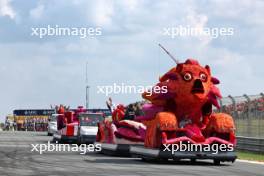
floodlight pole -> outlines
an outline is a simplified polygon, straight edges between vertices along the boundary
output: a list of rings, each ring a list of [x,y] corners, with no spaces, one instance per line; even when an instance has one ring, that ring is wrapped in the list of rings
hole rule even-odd
[[[88,62],[86,62],[86,82],[85,80],[86,86],[86,109],[90,108],[89,107],[89,90],[90,86],[88,84]]]

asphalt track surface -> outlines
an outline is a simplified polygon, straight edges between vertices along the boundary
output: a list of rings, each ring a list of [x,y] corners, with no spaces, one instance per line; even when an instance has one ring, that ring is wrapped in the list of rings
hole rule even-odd
[[[32,148],[31,144],[42,143],[46,143],[52,139],[52,137],[46,136],[46,133],[27,132],[0,132],[0,176],[26,175],[35,176],[45,176],[50,175],[54,176],[58,175],[71,176],[75,175],[82,176],[80,175],[90,176],[94,175],[103,176],[171,176],[184,176],[188,175],[199,176],[264,176],[264,165],[241,162],[229,163],[225,163],[218,166],[213,165],[211,161],[199,161],[194,164],[188,161],[184,161],[176,163],[172,161],[170,162],[154,162],[148,163],[136,158],[130,158],[112,157],[92,152],[82,155],[78,152],[53,152],[45,153],[41,155],[37,152],[31,152]]]

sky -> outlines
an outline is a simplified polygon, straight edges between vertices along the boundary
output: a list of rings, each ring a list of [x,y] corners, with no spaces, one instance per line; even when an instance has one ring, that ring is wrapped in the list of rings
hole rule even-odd
[[[166,47],[180,62],[184,62],[187,58],[196,58],[203,65],[210,65],[213,75],[221,80],[220,88],[224,97],[230,95],[237,96],[245,94],[254,95],[264,91],[263,70],[264,38],[263,34],[264,24],[264,1],[252,0],[214,0],[210,1],[178,0],[157,1],[149,0],[88,0],[74,0],[70,1],[56,0],[45,1],[41,0],[0,0],[0,79],[1,83],[0,100],[0,121],[4,121],[6,114],[12,114],[13,109],[21,109],[50,108],[50,105],[62,104],[69,105],[74,108],[79,105],[85,105],[86,67],[87,63],[88,83],[90,87],[90,95],[89,108],[105,108],[106,95],[98,93],[98,86],[118,84],[139,85],[147,86],[155,84],[160,76],[176,64],[159,48],[158,43]],[[97,28],[101,29],[101,35],[82,38],[78,36],[46,36],[42,38],[32,35],[32,29],[48,27],[48,25],[52,27],[84,28]],[[178,27],[182,26],[199,29],[211,28],[233,28],[233,35],[215,37],[208,35],[177,36],[173,38],[169,35],[164,34],[165,29]],[[111,96],[116,103],[122,103],[126,104],[141,100],[140,94],[116,94]]]

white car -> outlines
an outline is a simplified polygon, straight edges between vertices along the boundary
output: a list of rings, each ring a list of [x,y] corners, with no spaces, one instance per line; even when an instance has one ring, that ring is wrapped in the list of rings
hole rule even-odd
[[[102,113],[83,113],[79,115],[79,126],[78,135],[79,137],[78,142],[81,143],[93,143],[95,142],[98,129],[98,128],[97,124],[105,119]]]
[[[49,119],[48,126],[48,136],[51,136],[57,132],[57,116],[60,114],[52,114]]]

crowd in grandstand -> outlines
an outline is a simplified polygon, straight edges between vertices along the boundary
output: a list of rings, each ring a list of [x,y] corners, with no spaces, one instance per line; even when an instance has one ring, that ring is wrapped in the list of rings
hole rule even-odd
[[[6,130],[17,131],[47,131],[48,121],[46,118],[25,118],[24,121],[20,121],[22,120],[18,121],[20,122],[12,121],[7,120],[5,124],[5,128]]]

